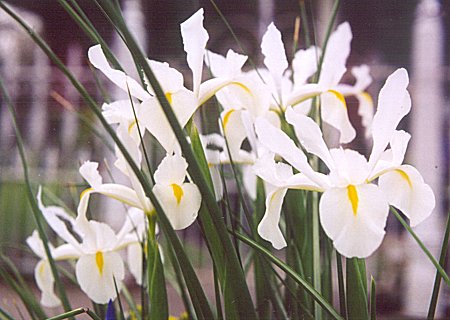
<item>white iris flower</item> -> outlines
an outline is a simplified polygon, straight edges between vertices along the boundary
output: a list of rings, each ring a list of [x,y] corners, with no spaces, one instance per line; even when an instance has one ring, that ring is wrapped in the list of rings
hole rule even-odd
[[[306,151],[319,157],[329,169],[328,175],[315,172],[310,166],[305,155],[285,133],[261,119],[256,122],[256,130],[260,142],[272,152],[280,156],[301,173],[294,174],[291,167],[282,163],[276,164],[272,158],[262,158],[255,167],[256,173],[272,186],[269,191],[266,202],[266,212],[258,228],[259,234],[279,250],[287,245],[278,225],[282,203],[287,189],[305,189],[323,192],[319,205],[320,221],[325,232],[332,239],[336,250],[346,257],[368,257],[380,245],[385,233],[385,226],[390,204],[397,207],[410,219],[411,225],[415,226],[431,214],[435,204],[435,199],[432,191],[414,167],[402,164],[410,136],[406,132],[395,130],[401,120],[411,109],[411,100],[407,90],[408,78],[406,70],[400,68],[390,76],[380,92],[377,112],[374,117],[372,126],[373,148],[369,160],[357,152],[349,149],[328,149],[324,141],[319,127],[312,119],[288,109],[286,119],[292,125],[301,144]],[[378,178],[378,186],[372,182]]]

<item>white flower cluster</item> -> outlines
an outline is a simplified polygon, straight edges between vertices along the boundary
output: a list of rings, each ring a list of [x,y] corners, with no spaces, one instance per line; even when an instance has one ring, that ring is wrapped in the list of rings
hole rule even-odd
[[[411,103],[408,91],[408,75],[405,69],[398,69],[388,78],[379,95],[376,112],[371,98],[365,91],[372,81],[367,65],[353,68],[352,73],[356,80],[354,85],[339,83],[345,72],[352,36],[349,23],[342,23],[331,35],[319,71],[317,60],[322,54],[320,48],[314,47],[297,51],[290,67],[280,33],[273,23],[269,25],[261,43],[265,68],[244,72],[247,56],[229,50],[225,57],[207,50],[208,33],[203,26],[203,10],[201,9],[181,25],[184,47],[193,81],[192,90],[185,88],[182,74],[164,62],[148,61],[181,126],[185,126],[198,108],[215,95],[223,109],[219,121],[221,132],[202,137],[217,200],[222,198],[222,183],[218,165],[232,162],[241,165],[245,186],[250,197],[255,197],[257,176],[264,180],[267,196],[265,214],[258,227],[258,233],[278,250],[287,245],[279,224],[283,199],[288,189],[305,189],[323,193],[320,199],[319,209],[321,225],[339,253],[348,257],[367,257],[379,246],[384,236],[389,205],[397,206],[416,226],[432,212],[435,202],[433,193],[414,167],[402,164],[410,134],[396,129],[401,119],[410,111]],[[120,151],[116,148],[116,166],[129,177],[131,187],[103,182],[95,162],[86,162],[79,171],[91,187],[81,194],[77,219],[71,219],[61,208],[40,206],[49,224],[66,243],[51,250],[55,260],[77,258],[76,275],[80,286],[94,302],[103,303],[116,296],[112,278],[120,285],[124,277],[124,264],[118,250],[127,247],[130,271],[139,282],[142,253],[138,246],[145,230],[145,215],[154,212],[153,206]],[[109,123],[117,125],[117,134],[136,163],[141,165],[140,133],[152,135],[166,151],[166,156],[156,170],[153,190],[175,230],[186,228],[195,221],[202,200],[198,187],[187,178],[187,165],[171,127],[150,85],[144,86],[121,71],[111,67],[100,45],[90,47],[88,55],[91,63],[116,85],[133,97],[103,105],[103,114]],[[368,137],[374,142],[369,160],[356,151],[340,147],[329,149],[323,138],[320,127],[309,116],[313,98],[320,99],[320,120],[338,130],[340,144],[349,143],[355,138],[356,132],[349,119],[346,96],[355,96],[359,102],[359,112]],[[123,228],[116,234],[108,225],[85,218],[91,193],[99,193],[121,201],[132,208]],[[42,300],[43,305],[55,305],[60,302],[53,293],[53,280],[39,240],[35,233],[27,242],[42,259],[36,268],[36,279],[43,293]],[[328,169],[326,173],[313,170],[304,151],[321,159]],[[281,129],[283,120],[293,126],[299,146]],[[203,65],[208,65],[212,78],[202,81]],[[70,233],[61,219],[68,220],[81,243]],[[320,71],[316,83],[308,81]],[[242,147],[246,139],[251,149]]]

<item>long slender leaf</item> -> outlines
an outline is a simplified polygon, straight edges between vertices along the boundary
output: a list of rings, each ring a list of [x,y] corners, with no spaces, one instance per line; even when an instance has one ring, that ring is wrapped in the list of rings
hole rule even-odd
[[[345,291],[344,280],[342,262],[342,257],[336,250],[336,259],[337,269],[338,283],[339,299],[340,311],[342,315],[346,318],[347,318],[346,302],[346,295]]]
[[[93,312],[87,308],[78,308],[56,316],[46,319],[49,320],[61,320],[76,316],[82,314],[87,314],[91,319],[96,320],[100,320],[102,319]]]
[[[156,225],[155,216],[148,216],[149,224],[149,229],[147,243],[147,260],[148,288],[150,300],[150,311],[149,315],[150,319],[160,320],[166,320],[169,316],[167,296],[167,292],[165,283],[164,270],[162,263],[158,244],[156,240],[155,229]]]
[[[248,288],[245,279],[243,271],[240,267],[239,261],[230,239],[227,233],[227,229],[223,222],[220,210],[215,200],[214,194],[200,168],[195,156],[175,115],[158,81],[152,71],[145,57],[117,11],[109,1],[105,0],[98,0],[101,6],[122,33],[131,52],[137,64],[141,66],[154,91],[157,98],[174,132],[189,166],[188,170],[194,182],[199,188],[210,214],[223,246],[226,259],[227,280],[226,284],[232,293],[233,299],[228,307],[232,309],[236,309],[241,319],[255,319],[256,315]]]
[[[363,259],[354,258],[348,259],[347,260],[346,267],[347,305],[348,319],[351,320],[368,319],[369,315],[368,312],[367,289],[367,280],[365,274],[365,263]]]
[[[371,278],[371,282],[370,299],[370,320],[376,320],[376,285],[375,280],[372,276]]]
[[[327,302],[314,288],[310,283],[303,278],[298,275],[291,267],[287,265],[281,260],[275,256],[269,251],[265,248],[253,240],[241,234],[237,233],[236,232],[236,236],[242,241],[251,247],[256,250],[256,252],[266,258],[271,262],[277,266],[293,279],[304,289],[310,294],[312,298],[320,304],[325,311],[327,311],[330,316],[335,319],[343,319],[334,308],[334,307]]]
[[[450,280],[444,269],[442,267],[436,260],[417,235],[411,228],[407,223],[401,216],[396,209],[391,206],[391,211],[399,221],[402,225],[411,235],[418,244],[422,250],[427,256],[435,267],[437,271],[442,278],[446,283],[449,288],[450,288]]]
[[[42,39],[33,29],[28,26],[26,22],[11,11],[4,3],[0,1],[0,7],[6,12],[23,27],[36,43],[65,75],[79,92],[90,108],[121,151],[133,172],[141,183],[146,194],[150,199],[154,206],[163,230],[166,234],[176,253],[179,259],[180,264],[184,266],[182,270],[191,296],[195,298],[194,302],[194,306],[197,312],[204,318],[209,319],[214,318],[205,294],[199,281],[178,237],[175,233],[169,221],[157,199],[153,193],[147,179],[142,174],[130,155],[122,143],[106,120],[95,102],[82,85],[71,73]]]
[[[441,280],[441,276],[438,271],[436,273],[432,296],[430,302],[429,310],[427,317],[428,320],[434,319],[440,287]],[[450,211],[447,215],[447,221],[445,233],[441,247],[441,251],[440,255],[439,264],[444,268],[448,249],[450,232]]]
[[[0,309],[0,319],[3,320],[14,320],[14,319],[11,315],[1,308]]]
[[[44,230],[41,213],[34,195],[28,173],[28,167],[24,149],[24,145],[21,133],[20,132],[17,123],[15,110],[12,104],[8,94],[4,86],[1,77],[0,79],[0,89],[8,107],[11,117],[12,123],[15,133],[17,145],[22,163],[26,188],[27,197],[32,209],[34,219],[36,223],[38,232],[43,244],[47,260],[48,260],[58,293],[65,311],[71,310],[70,304],[68,300],[63,286],[62,286],[55,262],[50,251],[48,238]],[[10,10],[0,1],[0,6],[10,15],[18,17]]]

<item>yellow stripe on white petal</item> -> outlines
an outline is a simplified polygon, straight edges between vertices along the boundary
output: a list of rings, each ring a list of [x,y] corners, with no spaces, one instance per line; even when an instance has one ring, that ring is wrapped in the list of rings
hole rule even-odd
[[[399,209],[410,219],[411,226],[416,226],[428,217],[432,212],[435,206],[435,197],[433,192],[429,185],[426,184],[418,171],[414,167],[407,165],[403,165],[380,176],[378,184],[380,188],[384,193],[390,204]]]
[[[356,132],[350,122],[348,114],[345,100],[342,94],[338,92],[333,90],[329,90],[321,95],[321,116],[323,121],[337,129],[340,133],[340,143],[348,143],[352,141],[356,136]]]
[[[172,185],[163,185],[156,183],[153,190],[170,222],[175,230],[180,230],[188,227],[194,222],[198,214],[198,210],[200,209],[201,201],[201,195],[196,185],[191,183],[185,183],[174,189]]]
[[[386,198],[376,185],[368,184],[363,184],[338,188],[332,188],[324,192],[321,198],[319,205],[320,222],[325,232],[329,238],[333,240],[333,244],[338,252],[347,257],[355,257],[364,258],[370,256],[378,247],[381,243],[385,233],[384,229],[385,227],[389,208]]]
[[[82,256],[76,263],[76,277],[81,289],[82,289],[93,302],[100,304],[108,303],[109,299],[114,300],[117,296],[114,284],[114,280],[116,281],[119,292],[120,290],[125,273],[123,260],[117,252],[103,252],[100,259],[99,251],[96,253]]]

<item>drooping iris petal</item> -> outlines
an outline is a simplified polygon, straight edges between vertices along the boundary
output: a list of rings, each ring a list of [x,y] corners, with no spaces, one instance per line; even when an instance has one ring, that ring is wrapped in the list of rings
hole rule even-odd
[[[356,136],[356,132],[351,124],[349,119],[347,107],[344,96],[340,93],[331,89],[330,91],[325,92],[320,96],[321,102],[321,116],[323,121],[337,129],[340,133],[340,137],[339,139],[340,143],[348,143],[352,141]]]
[[[180,185],[176,184],[166,185],[157,184],[154,185],[153,191],[158,199],[174,229],[179,230],[186,228],[194,222],[198,214],[201,203],[201,195],[197,185],[190,183],[184,183]]]
[[[142,101],[146,100],[150,97],[149,93],[144,90],[140,84],[130,77],[126,75],[123,71],[113,69],[109,64],[106,58],[100,45],[95,45],[89,49],[88,54],[89,59],[93,66],[98,69],[110,80],[115,84],[126,92],[130,92],[131,96],[135,97]]]
[[[193,90],[196,96],[198,96],[203,66],[203,59],[204,57],[206,44],[209,38],[209,36],[205,28],[203,27],[204,13],[203,9],[201,8],[187,20],[180,25],[181,29],[181,33],[183,40],[184,50],[187,54],[187,63],[193,74]]]
[[[50,307],[56,307],[62,304],[61,303],[60,299],[55,295],[54,290],[54,279],[48,262],[43,244],[36,230],[34,230],[31,236],[26,239],[27,244],[35,254],[41,258],[35,267],[34,272],[36,283],[38,287],[41,292],[41,302],[43,306]],[[53,246],[49,244],[53,256]]]
[[[81,289],[82,289],[93,302],[100,304],[106,304],[110,299],[114,300],[117,296],[114,284],[114,278],[115,280],[119,291],[120,290],[125,273],[123,260],[117,252],[108,251],[106,252],[98,251],[98,252],[80,257],[76,264],[76,277]]]
[[[333,240],[333,244],[338,252],[347,257],[354,257],[365,258],[372,254],[378,247],[381,243],[385,233],[384,229],[386,223],[389,207],[384,194],[379,190],[377,186],[369,184],[364,184],[355,186],[351,185],[344,188],[332,188],[325,191],[321,198],[319,205],[320,221],[323,228],[328,237]]]
[[[399,209],[410,219],[410,223],[413,227],[417,225],[427,218],[432,212],[435,206],[435,199],[434,194],[429,185],[425,184],[421,175],[415,168],[409,165],[403,165],[380,176],[378,184],[380,189],[383,191],[390,204]]]
[[[280,217],[283,201],[288,189],[286,188],[277,188],[267,195],[266,202],[266,210],[264,215],[261,221],[258,226],[257,230],[259,235],[264,239],[270,242],[275,249],[279,250],[285,247],[287,244],[279,226]]]
[[[48,260],[40,260],[36,266],[34,270],[34,274],[37,285],[41,292],[41,299],[40,301],[43,306],[52,308],[57,307],[61,305],[61,301],[56,295],[54,291],[54,280]]]
[[[404,116],[409,113],[411,106],[411,99],[407,89],[407,87],[409,82],[407,70],[400,68],[388,77],[385,84],[380,91],[377,111],[373,119],[372,125],[373,147],[369,160],[369,162],[373,167],[391,140],[394,133],[399,123]]]

